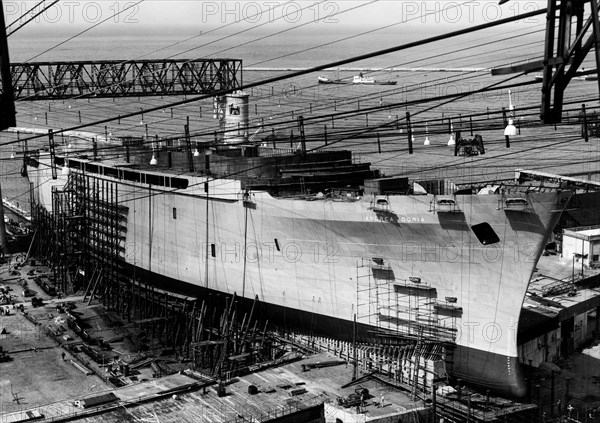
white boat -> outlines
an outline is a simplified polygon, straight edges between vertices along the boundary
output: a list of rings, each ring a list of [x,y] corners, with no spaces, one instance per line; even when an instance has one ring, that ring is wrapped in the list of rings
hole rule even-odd
[[[352,83],[354,84],[375,85],[394,85],[398,82],[396,81],[390,81],[392,80],[384,81],[380,81],[364,76],[362,72],[358,74],[360,75],[355,75],[353,78]]]
[[[318,83],[321,84],[347,84],[350,82],[339,80],[341,79],[336,79],[334,80],[327,77],[327,76],[322,75],[318,77]]]

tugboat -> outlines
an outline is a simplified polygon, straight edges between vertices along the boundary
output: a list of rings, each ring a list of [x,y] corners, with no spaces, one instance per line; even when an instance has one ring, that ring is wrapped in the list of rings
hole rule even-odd
[[[374,85],[396,85],[398,81],[387,80],[389,81],[378,81],[372,78],[366,77],[364,76],[362,72],[358,75],[353,77],[353,81],[352,82],[353,84]]]

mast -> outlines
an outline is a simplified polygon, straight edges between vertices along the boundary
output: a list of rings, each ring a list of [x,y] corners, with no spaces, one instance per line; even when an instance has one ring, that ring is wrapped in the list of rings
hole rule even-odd
[[[16,127],[16,115],[14,101],[14,94],[10,69],[10,63],[3,4],[2,0],[0,0],[0,77],[2,81],[0,97],[0,130],[4,130],[10,127]],[[8,253],[8,244],[4,219],[4,210],[2,202],[0,200],[0,248],[3,253]],[[0,199],[2,198],[1,187],[0,188]]]
[[[14,92],[11,74],[9,53],[7,39],[5,19],[4,14],[3,1],[0,0],[0,77],[2,81],[0,97],[0,130],[4,130],[16,126],[16,114],[14,102]]]

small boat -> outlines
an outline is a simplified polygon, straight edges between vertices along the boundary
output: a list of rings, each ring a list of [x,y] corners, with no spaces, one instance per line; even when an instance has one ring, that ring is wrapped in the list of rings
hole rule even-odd
[[[390,81],[392,80],[384,81],[378,81],[374,79],[367,77],[364,76],[362,72],[358,75],[353,77],[352,83],[354,84],[375,85],[394,85],[398,82],[396,81]]]
[[[323,84],[347,84],[350,82],[343,81],[339,79],[336,79],[334,80],[322,75],[318,77],[318,83]]]

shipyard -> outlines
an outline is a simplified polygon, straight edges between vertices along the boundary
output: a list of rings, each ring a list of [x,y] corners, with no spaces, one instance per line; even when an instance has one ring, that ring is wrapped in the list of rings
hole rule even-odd
[[[426,7],[410,1],[268,2],[117,2],[109,8],[88,1],[83,9],[97,14],[79,17],[61,0],[15,3],[0,0],[0,277],[0,423],[34,421],[116,422],[127,421],[327,423],[600,422],[600,23],[599,0],[540,0],[524,6],[515,0],[446,3]]]

